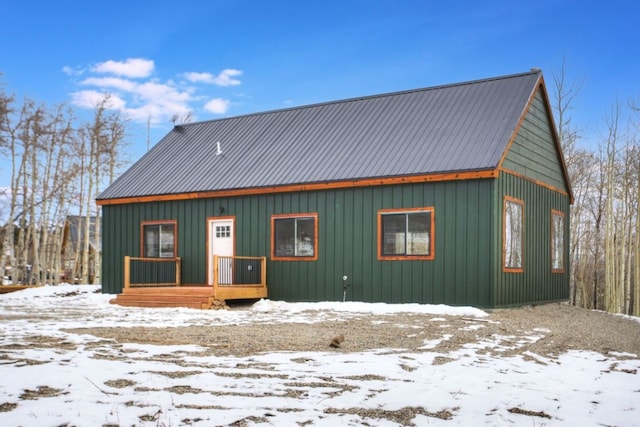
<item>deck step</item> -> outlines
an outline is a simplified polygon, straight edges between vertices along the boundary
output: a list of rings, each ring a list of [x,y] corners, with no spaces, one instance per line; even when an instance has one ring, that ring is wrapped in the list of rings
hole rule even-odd
[[[117,298],[110,301],[113,305],[114,304],[122,306],[135,307],[162,308],[160,307],[172,308],[176,308],[180,307],[185,308],[204,309],[208,308],[205,303],[199,302],[192,302],[160,301],[131,300],[122,300]]]
[[[213,287],[207,286],[195,287],[150,287],[128,288],[123,289],[122,294],[129,295],[165,295],[163,296],[172,295],[178,295],[201,296],[206,297],[214,295]]]
[[[203,309],[218,309],[227,307],[224,300],[217,300],[213,295],[213,291],[211,287],[177,287],[175,288],[128,288],[109,302],[111,303],[123,306],[136,307],[179,307]]]
[[[163,287],[146,287],[124,288],[111,303],[124,306],[145,307],[180,307],[210,309],[227,309],[226,300],[241,299],[252,299],[265,298],[267,294],[266,287],[246,286],[218,287],[216,292],[213,286],[197,285],[189,286]]]

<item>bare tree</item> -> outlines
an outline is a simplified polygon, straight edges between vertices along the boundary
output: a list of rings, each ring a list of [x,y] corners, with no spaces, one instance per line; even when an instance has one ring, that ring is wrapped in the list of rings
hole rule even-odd
[[[588,183],[594,170],[589,163],[591,157],[587,151],[578,147],[579,131],[573,126],[570,112],[581,89],[582,83],[578,83],[574,78],[570,83],[566,73],[566,61],[564,58],[559,72],[552,72],[555,98],[552,106],[557,119],[558,134],[570,180],[574,189],[574,194],[576,198],[570,212],[570,252],[569,256],[571,276],[570,283],[570,300],[572,304],[576,305],[578,289],[581,288],[581,295],[585,295],[584,288],[585,283],[583,270],[579,264],[583,251],[580,245],[584,236],[583,218],[584,214],[584,203],[588,193]]]
[[[634,280],[633,285],[634,289],[632,293],[632,315],[640,317],[640,147],[636,151],[636,219],[635,223],[634,270]]]
[[[14,97],[6,94],[4,90],[0,87],[0,153],[5,154],[12,158],[10,150],[12,137],[11,136],[12,131],[10,118],[14,111],[13,109]],[[15,213],[15,208],[14,199],[11,193],[11,188],[0,189],[6,198],[10,200],[10,205],[9,212],[4,214],[8,217],[7,222],[0,227],[0,276],[4,276],[5,267],[9,261],[5,257],[6,250],[10,248],[12,254],[14,241],[13,236],[13,228],[8,224],[12,223],[11,219]]]
[[[634,266],[633,273],[633,279],[630,292],[631,300],[631,308],[630,313],[636,316],[640,316],[640,137],[637,136],[640,132],[640,105],[637,103],[630,103],[630,108],[634,117],[632,125],[633,134],[636,135],[633,141],[635,150],[634,158],[635,170],[635,176],[630,179],[635,185],[635,224],[633,234],[635,241],[633,248],[633,255],[632,257]]]
[[[13,98],[0,89],[0,151],[10,159],[11,175],[10,188],[5,192],[4,213],[0,229],[0,267],[12,266],[12,278],[15,283],[58,283],[64,267],[62,256],[65,221],[71,211],[85,217],[84,229],[79,234],[83,247],[73,252],[82,256],[74,262],[73,271],[82,273],[82,282],[95,281],[89,274],[99,269],[100,220],[92,221],[91,216],[98,216],[94,201],[103,183],[113,181],[121,162],[118,156],[125,137],[125,123],[117,113],[108,113],[108,95],[97,105],[93,121],[77,127],[72,111],[64,106],[50,109],[27,98],[17,107]],[[94,263],[89,269],[90,257]]]
[[[120,150],[124,142],[126,130],[125,123],[117,113],[110,113],[108,109],[111,101],[110,96],[106,95],[96,106],[92,121],[84,126],[80,131],[81,147],[81,156],[83,160],[83,191],[81,212],[86,212],[83,227],[83,246],[81,250],[81,281],[91,283],[95,281],[96,276],[100,276],[100,211],[94,202],[100,191],[102,182],[111,183],[115,178],[116,171],[120,165]]]
[[[633,248],[637,239],[638,193],[639,177],[636,165],[638,156],[631,127],[627,127],[624,131],[620,131],[620,123],[622,115],[620,105],[616,104],[607,122],[608,132],[606,143],[606,149],[607,161],[606,165],[607,187],[606,218],[606,233],[605,248],[606,258],[605,273],[606,277],[605,294],[605,310],[616,313],[630,313],[634,283],[633,275],[635,258]]]
[[[620,113],[619,108],[619,104],[615,104],[611,116],[607,118],[608,135],[606,142],[606,175],[607,189],[605,227],[606,231],[605,236],[605,256],[606,260],[605,265],[605,307],[606,311],[618,313],[622,312],[619,302],[619,287],[615,253],[617,237],[616,232],[614,212],[615,193],[616,185],[615,179],[616,175],[616,162],[619,119]]]

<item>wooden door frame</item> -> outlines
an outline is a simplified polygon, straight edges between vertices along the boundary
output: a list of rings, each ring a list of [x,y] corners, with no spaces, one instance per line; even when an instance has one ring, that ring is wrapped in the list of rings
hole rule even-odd
[[[212,225],[217,221],[230,221],[233,223],[232,230],[232,241],[233,251],[232,256],[235,256],[236,252],[236,216],[216,216],[212,217],[207,217],[206,222],[206,237],[205,260],[206,271],[205,277],[207,286],[213,286],[213,277],[210,277],[210,272],[212,267],[210,264],[211,261],[210,254],[212,242],[211,243],[212,229]]]

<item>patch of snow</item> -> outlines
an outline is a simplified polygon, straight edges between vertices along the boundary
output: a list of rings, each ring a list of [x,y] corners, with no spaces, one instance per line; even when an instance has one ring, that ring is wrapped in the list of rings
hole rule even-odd
[[[496,335],[450,352],[429,351],[452,335],[429,341],[417,352],[395,349],[355,352],[281,352],[241,358],[208,356],[199,345],[177,345],[118,344],[89,335],[66,333],[64,328],[142,326],[163,328],[205,324],[248,325],[265,322],[311,322],[354,314],[422,313],[451,316],[487,316],[481,310],[442,306],[347,303],[287,303],[264,300],[248,309],[210,311],[183,309],[148,309],[121,307],[108,303],[113,296],[96,293],[98,286],[68,285],[25,290],[0,296],[0,329],[2,357],[0,361],[0,424],[8,426],[77,425],[198,426],[239,424],[254,425],[298,425],[321,426],[352,425],[399,426],[387,417],[372,418],[354,413],[350,408],[365,408],[390,412],[413,406],[430,412],[449,411],[452,419],[444,420],[424,414],[414,416],[414,425],[452,426],[487,425],[542,425],[546,426],[585,425],[640,426],[640,360],[636,354],[612,352],[605,356],[589,351],[572,350],[551,360],[531,352],[509,357],[484,355],[484,348],[505,349],[521,346],[524,341],[517,337]],[[53,345],[29,345],[37,337],[54,341]],[[539,340],[545,331],[536,328],[526,341]],[[66,343],[61,351],[55,343]]]
[[[274,301],[266,299],[262,299],[253,304],[251,309],[260,312],[283,311],[294,313],[309,311],[336,311],[344,313],[373,314],[391,314],[402,313],[425,314],[457,316],[478,317],[485,317],[489,315],[486,312],[477,308],[465,306],[449,306],[440,304],[436,305],[428,304],[397,304],[331,301],[308,303],[292,303],[280,301]]]

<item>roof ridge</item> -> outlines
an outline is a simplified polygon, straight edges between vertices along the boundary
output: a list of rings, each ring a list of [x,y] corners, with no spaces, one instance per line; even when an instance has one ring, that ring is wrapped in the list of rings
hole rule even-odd
[[[232,116],[205,120],[194,122],[175,125],[174,128],[179,128],[188,126],[199,125],[232,119],[236,119],[299,110],[337,104],[361,101],[366,100],[407,94],[463,86],[520,77],[536,74],[541,74],[541,70],[533,67],[530,71],[500,76],[472,80],[461,82],[451,83],[432,86],[388,92],[329,101],[320,102],[291,107],[270,110],[260,111]]]

